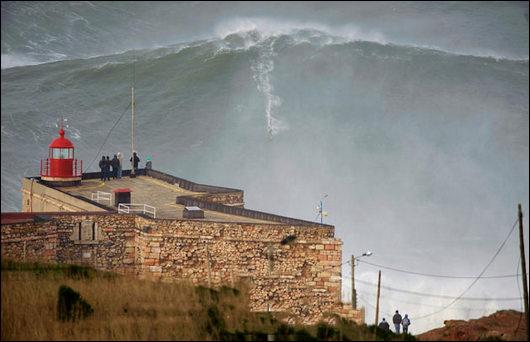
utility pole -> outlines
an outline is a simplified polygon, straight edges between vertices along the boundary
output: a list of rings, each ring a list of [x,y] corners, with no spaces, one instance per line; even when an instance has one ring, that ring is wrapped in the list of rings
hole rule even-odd
[[[380,291],[381,273],[381,272],[379,269],[378,276],[378,283],[377,292],[376,311],[375,321],[374,334],[374,342],[376,339],[376,334],[378,325],[379,313],[379,307]]]
[[[356,258],[353,254],[351,257],[351,277],[352,297],[352,307],[355,311],[357,308],[357,296],[355,286],[355,261],[360,258],[363,257],[368,257],[374,254],[370,251],[366,251],[361,255],[357,257]]]
[[[132,165],[130,177],[135,179],[135,176],[136,178],[134,165],[135,161],[134,153],[135,149],[134,142],[135,144],[135,100],[134,96],[135,76],[135,65],[133,60],[133,85],[131,89],[131,98],[132,96],[131,103],[132,114],[131,123],[131,128],[132,132],[131,137],[132,137],[131,144],[132,151],[131,153],[132,159],[131,163]]]
[[[353,254],[351,257],[351,277],[352,297],[352,307],[355,311],[357,308],[357,298],[355,286],[355,276],[354,278],[355,270],[355,258]]]
[[[523,218],[521,204],[518,204],[518,211],[519,229],[521,261],[522,277],[523,284],[524,302],[524,307],[527,323],[527,327],[530,321],[529,316],[528,299],[529,301],[528,294],[527,280],[526,269],[526,260],[524,248]],[[527,328],[527,340],[530,340],[530,333]]]

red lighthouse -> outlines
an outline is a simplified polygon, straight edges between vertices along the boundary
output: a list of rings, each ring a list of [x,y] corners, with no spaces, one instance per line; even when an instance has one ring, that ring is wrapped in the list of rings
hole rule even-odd
[[[61,127],[59,131],[60,137],[54,139],[49,145],[49,154],[47,160],[41,160],[40,170],[41,180],[51,183],[55,186],[69,186],[79,184],[81,180],[82,172],[82,161],[80,160],[74,159],[74,146],[70,140],[64,137],[65,133],[63,128]]]

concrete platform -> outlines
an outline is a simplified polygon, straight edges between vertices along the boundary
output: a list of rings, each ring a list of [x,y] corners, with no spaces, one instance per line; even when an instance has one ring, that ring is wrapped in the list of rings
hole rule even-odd
[[[105,200],[100,200],[99,203],[114,207],[114,197],[113,190],[120,188],[131,188],[131,203],[146,204],[156,208],[156,217],[159,218],[183,219],[182,213],[184,209],[184,205],[176,204],[176,196],[182,196],[199,195],[203,193],[186,190],[181,188],[175,184],[170,184],[161,180],[146,176],[137,176],[136,178],[124,177],[120,179],[112,179],[109,181],[103,181],[95,179],[82,180],[80,186],[62,187],[61,190],[73,195],[77,195],[91,200],[92,193],[100,191],[112,194],[111,201]],[[196,219],[198,220],[228,222],[236,222],[277,224],[279,222],[259,220],[247,217],[227,214],[215,211],[208,210],[204,210],[204,219]]]

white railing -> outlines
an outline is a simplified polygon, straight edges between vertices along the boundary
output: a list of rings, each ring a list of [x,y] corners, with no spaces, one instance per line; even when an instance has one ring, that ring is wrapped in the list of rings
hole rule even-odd
[[[145,214],[151,214],[155,219],[156,217],[156,208],[152,206],[145,204],[122,203],[121,203],[119,203],[118,208],[118,213],[126,213],[128,214],[132,212],[141,212]]]
[[[95,201],[99,203],[100,200],[104,200],[109,201],[109,206],[112,202],[112,194],[110,193],[99,191],[95,192],[97,193],[92,193],[91,196],[91,200]]]

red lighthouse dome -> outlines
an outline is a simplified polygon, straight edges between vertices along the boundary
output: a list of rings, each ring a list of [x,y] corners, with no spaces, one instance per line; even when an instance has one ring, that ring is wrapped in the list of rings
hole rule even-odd
[[[74,146],[70,140],[64,137],[65,133],[62,126],[59,131],[60,137],[54,139],[49,145],[49,154],[47,160],[41,160],[41,171],[40,169],[41,180],[54,183],[55,186],[65,186],[77,184],[81,181],[82,171],[82,162],[74,158]]]

